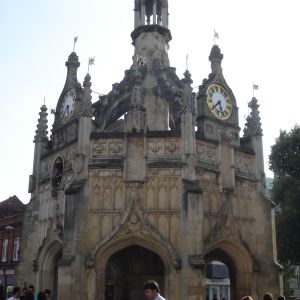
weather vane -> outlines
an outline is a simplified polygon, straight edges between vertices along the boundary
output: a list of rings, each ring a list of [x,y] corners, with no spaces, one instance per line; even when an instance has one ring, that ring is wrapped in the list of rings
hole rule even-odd
[[[75,51],[75,46],[77,42],[78,38],[78,36],[76,36],[75,38],[74,36],[73,50],[74,53]]]
[[[188,70],[188,53],[186,56],[186,70]]]
[[[89,57],[88,62],[88,72],[89,74],[89,70],[90,66],[95,65],[95,57]]]
[[[214,44],[216,44],[216,39],[219,39],[219,33],[215,31],[217,30],[214,29]]]
[[[253,83],[253,98],[255,95],[255,90],[259,90],[259,85]]]

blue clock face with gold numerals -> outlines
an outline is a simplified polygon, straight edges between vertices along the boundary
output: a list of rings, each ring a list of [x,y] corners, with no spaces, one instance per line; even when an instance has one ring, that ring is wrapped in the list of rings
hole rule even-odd
[[[232,111],[232,102],[231,98],[228,93],[223,86],[222,86],[218,84],[211,84],[208,88],[206,94],[207,104],[209,109],[213,115],[219,119],[224,120],[228,119],[231,115]]]
[[[67,121],[72,115],[74,111],[75,107],[75,104],[76,94],[74,89],[70,89],[65,95],[61,106],[61,112],[60,110],[61,116],[61,118],[63,122]]]

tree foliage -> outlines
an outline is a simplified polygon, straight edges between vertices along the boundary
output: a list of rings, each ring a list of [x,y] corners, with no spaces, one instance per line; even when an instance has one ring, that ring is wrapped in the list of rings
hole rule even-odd
[[[296,126],[289,132],[281,131],[276,143],[272,146],[269,161],[270,169],[275,173],[275,178],[272,193],[272,199],[278,206],[278,212],[276,217],[278,256],[280,261],[284,264],[292,264],[300,262],[300,126]]]

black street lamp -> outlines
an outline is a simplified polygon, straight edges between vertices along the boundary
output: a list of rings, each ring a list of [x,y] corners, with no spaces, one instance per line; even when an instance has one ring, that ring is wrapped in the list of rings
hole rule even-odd
[[[7,283],[7,279],[6,270],[4,267],[3,271],[4,277],[4,286],[3,299],[5,300],[6,299],[6,295]]]

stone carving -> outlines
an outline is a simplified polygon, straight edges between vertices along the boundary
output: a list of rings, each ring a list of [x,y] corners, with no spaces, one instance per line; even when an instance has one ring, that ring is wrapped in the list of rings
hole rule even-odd
[[[240,233],[236,222],[234,219],[232,207],[232,190],[227,189],[223,189],[223,202],[222,207],[220,211],[224,212],[219,219],[212,230],[209,234],[205,239],[204,243],[208,248],[211,243],[215,243],[220,240],[221,240],[230,236],[237,238],[240,240],[242,240],[241,234]]]
[[[202,255],[191,255],[188,257],[188,261],[191,266],[195,268],[204,268],[205,266],[205,261]]]
[[[169,104],[170,112],[173,117],[174,123],[174,128],[180,128],[180,120],[182,109],[183,96],[183,92],[184,84],[180,80],[176,74],[175,70],[172,68],[164,69],[161,60],[158,56],[153,59],[153,69],[158,82],[158,87],[156,87],[155,93],[163,97]]]
[[[94,261],[93,257],[89,255],[86,259],[86,264],[85,262],[86,268],[90,269],[94,267]]]
[[[109,94],[100,97],[99,101],[93,104],[94,111],[93,113],[95,117],[95,123],[98,128],[103,131],[110,125],[120,118],[125,113],[129,111],[130,102],[129,98],[130,98],[131,91],[135,85],[143,81],[146,75],[147,71],[147,65],[138,65],[134,64],[130,69],[125,72],[124,79],[119,83],[114,84],[112,90]]]
[[[107,144],[105,143],[94,143],[93,146],[93,154],[94,158],[96,156],[102,156],[106,154],[107,148]]]
[[[217,148],[212,146],[207,146],[206,155],[207,155],[207,159],[212,161],[216,161],[217,157]]]
[[[48,124],[47,115],[48,115],[47,111],[47,107],[44,105],[43,105],[39,114],[40,116],[37,127],[36,134],[34,138],[34,142],[47,142],[48,140],[48,136],[47,138],[48,130],[47,132],[48,127],[47,122]]]
[[[255,136],[262,136],[261,120],[260,117],[258,108],[259,108],[258,102],[256,98],[254,96],[251,101],[250,101],[248,105],[251,110],[250,114],[251,115],[247,117],[245,126],[244,131],[244,137],[247,138]]]
[[[206,159],[205,158],[205,144],[197,142],[196,147],[196,153],[199,159],[200,158],[202,160]]]
[[[245,153],[242,153],[235,151],[235,157],[234,155],[235,163],[235,167],[238,171],[249,174],[253,174],[253,167],[254,165],[253,160],[253,156],[250,155]]]
[[[137,183],[127,183],[127,207],[121,220],[119,224],[112,231],[102,238],[89,256],[88,260],[93,261],[96,254],[103,246],[109,242],[113,243],[115,238],[122,237],[120,236],[137,235],[142,238],[145,236],[150,236],[156,241],[163,245],[167,249],[171,256],[174,264],[174,268],[180,268],[180,261],[179,257],[174,248],[171,244],[169,240],[162,236],[154,226],[149,221],[145,215],[141,204],[139,195],[139,191],[143,184]]]
[[[163,152],[163,147],[162,142],[149,142],[149,146],[148,146],[150,154],[149,152],[150,156],[151,154],[156,155],[160,154],[160,156]]]
[[[104,142],[102,141],[93,141],[92,145],[91,156],[94,157],[119,156],[123,155],[123,141],[121,140],[113,140],[111,141]]]
[[[110,144],[109,142],[108,150],[108,154],[109,156],[120,155],[123,153],[123,143],[119,142],[111,142]]]
[[[214,135],[214,128],[212,124],[206,124],[206,132],[210,135]]]
[[[84,154],[80,153],[76,153],[76,152],[74,149],[72,153],[71,163],[73,171],[75,174],[79,174],[82,171],[84,162]]]
[[[165,147],[165,154],[167,155],[171,155],[178,154],[179,152],[179,146],[177,142],[166,142]]]

